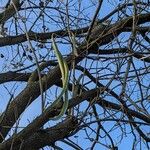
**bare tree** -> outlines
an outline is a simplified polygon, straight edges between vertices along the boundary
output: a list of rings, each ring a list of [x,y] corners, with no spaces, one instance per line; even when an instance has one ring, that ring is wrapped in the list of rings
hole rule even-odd
[[[1,0],[0,25],[0,54],[1,72],[0,77],[1,91],[0,106],[1,110],[0,121],[0,150],[36,150],[41,148],[50,149],[97,149],[101,148],[117,150],[123,143],[127,143],[129,149],[149,149],[150,136],[150,116],[149,112],[150,108],[150,17],[150,4],[149,0],[143,0],[139,1],[131,0],[64,0],[28,0],[22,1],[18,0],[6,1]],[[64,78],[66,74],[62,61],[66,62],[69,69],[69,76],[66,80],[67,89],[64,91]],[[66,91],[68,98],[60,97],[59,99],[60,92],[63,96]],[[57,57],[58,52],[61,60]],[[58,99],[58,103],[54,102]],[[64,102],[66,109],[64,108]]]

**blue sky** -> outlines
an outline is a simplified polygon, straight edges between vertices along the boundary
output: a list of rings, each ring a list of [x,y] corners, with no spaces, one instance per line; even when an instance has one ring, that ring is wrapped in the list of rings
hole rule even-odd
[[[14,94],[15,92],[14,97],[18,95],[24,88],[26,84],[27,83],[20,83],[18,84],[14,82],[10,82],[12,83],[5,83],[3,86],[1,83],[0,88],[1,91],[0,96],[1,101],[0,106],[0,111],[2,112],[6,107],[7,103],[10,98],[9,92]],[[40,102],[41,97],[40,97],[32,103],[25,111],[21,116],[19,126],[24,127],[38,115],[41,113],[41,100]],[[16,44],[13,48],[15,47],[15,52],[14,50],[12,54],[12,50],[10,46],[4,47],[0,47],[0,53],[1,53],[5,56],[4,58],[0,58],[0,67],[1,73],[10,70],[15,70],[12,65],[10,65],[12,59],[17,54],[18,50],[18,48]],[[116,0],[111,2],[111,5],[109,2],[105,2],[99,14],[99,19],[101,19],[117,6],[122,1]],[[132,149],[132,146],[133,136],[129,134],[123,136],[123,138],[124,138],[119,145],[119,150],[123,150]],[[72,138],[76,142],[84,149],[86,149],[91,142],[86,139],[85,140],[86,136],[84,131],[80,131],[80,132],[76,134],[80,137],[78,139],[73,137]],[[81,9],[85,8],[89,8],[85,10],[85,14],[89,17],[86,19],[91,19],[93,16],[95,12],[96,8],[92,7],[91,8],[91,3],[88,3],[90,0],[87,3],[87,0],[83,0],[82,3]],[[48,97],[47,95],[48,102],[54,101],[55,97],[56,87],[54,86],[49,90],[47,92]],[[120,134],[119,135],[120,131],[121,130],[117,129],[110,134],[114,140],[114,143],[116,143],[121,139]],[[48,30],[51,31],[56,30],[62,28],[59,26],[55,27],[54,21],[51,20],[51,24],[50,25],[48,21],[46,24],[49,28]],[[37,14],[33,14],[28,18],[30,18],[28,23],[27,21],[27,27],[30,28],[35,19],[35,18]],[[58,46],[60,47],[62,53],[68,53],[71,51],[68,51],[70,46],[67,46],[62,44]],[[111,122],[106,122],[105,124],[104,122],[104,127],[108,130],[115,124]],[[36,26],[32,29],[37,32],[41,30],[42,22],[39,21],[37,24],[40,26]],[[36,46],[38,57],[40,53],[43,57],[46,53],[46,51],[44,48],[42,51],[37,47]],[[20,25],[19,32],[22,33],[24,32],[24,28],[22,22],[21,24],[21,21],[17,24]],[[24,60],[26,67],[34,62],[28,59]],[[16,33],[14,31],[15,26],[13,24],[10,30],[11,31],[11,35]],[[49,59],[54,59],[54,53],[50,51],[50,57],[46,58]],[[98,142],[106,143],[110,143],[108,139],[108,138]],[[103,149],[105,150],[105,148],[99,144],[98,145],[95,149]],[[16,62],[20,62],[20,57],[15,57],[17,58],[13,59]],[[84,110],[86,107],[87,103],[83,103],[81,106]],[[117,82],[113,82],[113,84],[109,87],[114,87],[118,84]],[[66,145],[61,142],[62,143],[57,143],[64,147],[64,149],[67,148]],[[95,84],[90,84],[89,87],[90,89],[94,88]],[[1,0],[0,3],[1,6],[4,5],[5,1]],[[116,19],[117,15],[112,19],[112,23],[116,21]],[[55,122],[51,122],[45,125],[48,125],[46,126],[55,124]],[[102,62],[98,62],[99,65],[103,64],[105,68],[106,64]],[[126,126],[126,131],[130,132],[129,126]],[[106,70],[102,70],[104,71],[101,71],[101,75],[105,74]],[[99,109],[99,113],[101,113],[102,109],[98,106],[96,107]],[[144,67],[144,64],[139,64],[138,67]],[[51,15],[55,15],[56,12],[51,11]],[[123,71],[126,67],[126,65],[125,64],[122,68]],[[146,81],[144,81],[144,84],[150,84]],[[28,55],[33,55],[28,52],[27,51]],[[84,66],[85,61],[83,61],[82,64]],[[133,99],[135,97],[138,95],[133,95]],[[97,126],[93,125],[91,126],[94,128]],[[28,44],[26,41],[23,45]],[[121,116],[120,112],[117,117]],[[37,44],[33,42],[33,46]],[[89,67],[90,65],[90,60],[88,63]],[[8,22],[7,25],[10,25],[10,22]],[[117,91],[115,92],[119,92],[119,90],[114,89]],[[148,130],[148,127],[146,127],[145,130]],[[85,26],[90,24],[86,23]],[[96,3],[96,0],[92,1]],[[93,68],[96,64],[96,62],[93,66]],[[107,81],[103,81],[104,84]],[[73,3],[75,1],[74,0],[71,2]],[[123,38],[126,40],[127,37]],[[137,60],[136,64],[139,63]],[[49,48],[51,47],[47,44]],[[96,135],[93,135],[93,139],[94,137]],[[22,16],[25,14],[21,14]],[[45,19],[49,19],[48,17]],[[112,66],[113,68],[113,65],[109,65]],[[91,132],[90,129],[89,132]],[[71,148],[68,149],[71,150]],[[80,16],[83,17],[85,16]],[[115,67],[114,70],[116,69]],[[70,96],[71,98],[71,93]],[[144,149],[144,144],[143,147]]]

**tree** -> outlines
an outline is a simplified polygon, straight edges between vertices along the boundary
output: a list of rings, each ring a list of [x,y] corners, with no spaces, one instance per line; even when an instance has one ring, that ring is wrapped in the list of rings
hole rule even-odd
[[[104,1],[100,0],[50,0],[41,0],[37,1],[31,0],[22,1],[18,0],[1,1],[2,8],[0,15],[1,35],[0,40],[1,52],[1,72],[0,76],[1,90],[1,95],[0,138],[0,150],[19,149],[28,149],[35,150],[41,148],[50,149],[48,148],[61,149],[64,147],[76,149],[96,149],[103,148],[116,150],[124,141],[133,149],[149,149],[149,145],[150,139],[149,134],[150,116],[149,112],[150,90],[150,70],[150,48],[150,41],[149,37],[150,27],[150,15],[149,10],[150,4],[148,0],[143,1],[127,0],[129,1],[108,0]],[[65,61],[69,70],[69,77],[65,78],[68,70],[64,71],[65,65]],[[62,93],[58,103],[53,104]],[[67,89],[63,88],[66,84]]]

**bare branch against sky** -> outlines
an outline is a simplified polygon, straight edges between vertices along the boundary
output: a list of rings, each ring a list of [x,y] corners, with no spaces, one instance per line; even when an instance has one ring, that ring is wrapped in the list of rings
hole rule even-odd
[[[119,150],[134,149],[149,150],[150,136],[150,32],[150,4],[149,0],[64,0],[1,0],[0,3],[0,94],[0,150],[23,150],[54,149],[97,150],[101,149],[112,150]]]

